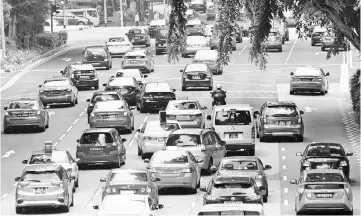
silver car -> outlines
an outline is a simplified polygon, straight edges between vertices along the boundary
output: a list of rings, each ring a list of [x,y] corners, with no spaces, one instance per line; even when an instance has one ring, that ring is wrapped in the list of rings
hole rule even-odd
[[[218,65],[217,63],[218,55],[218,51],[216,50],[199,50],[201,51],[197,51],[193,60],[193,63],[203,63],[208,65],[213,74],[223,74],[223,65]]]
[[[188,36],[186,40],[186,47],[183,53],[182,54],[183,57],[187,57],[190,54],[195,54],[197,51],[202,50],[210,50],[210,46],[208,41],[207,41],[206,37],[202,36]]]
[[[267,51],[272,49],[276,49],[280,52],[282,52],[282,42],[283,40],[281,36],[276,32],[270,32],[269,35],[268,40],[266,42],[265,46]]]
[[[105,43],[108,48],[111,57],[121,57],[125,55],[125,53],[130,52],[128,51],[133,51],[134,48],[132,43],[129,41],[128,37],[124,36],[123,37],[119,37],[109,38],[110,39],[106,42]]]
[[[143,86],[147,80],[144,79],[148,77],[148,75],[143,75],[140,69],[119,69],[121,70],[117,70],[116,73],[110,78],[117,77],[134,77],[138,82],[140,86]]]

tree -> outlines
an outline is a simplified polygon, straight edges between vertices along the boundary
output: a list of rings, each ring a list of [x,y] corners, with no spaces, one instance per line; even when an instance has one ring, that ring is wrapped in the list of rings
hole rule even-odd
[[[218,0],[216,4],[218,9],[218,15],[216,19],[216,26],[219,26],[220,43],[218,49],[219,53],[218,64],[226,65],[230,62],[231,48],[229,45],[230,38],[235,34],[235,22],[239,15],[239,10],[243,8],[251,22],[252,32],[250,40],[251,46],[249,51],[250,57],[250,61],[260,66],[262,70],[266,70],[267,56],[265,49],[264,44],[268,37],[269,32],[272,27],[271,22],[275,17],[285,20],[284,11],[292,11],[297,22],[296,28],[300,38],[306,38],[311,24],[319,24],[335,32],[336,39],[335,46],[330,49],[327,58],[332,54],[338,54],[338,45],[344,42],[345,37],[356,49],[360,50],[360,11],[359,0],[261,0]],[[184,2],[186,0],[170,0],[171,12],[169,19],[170,25],[168,36],[168,61],[173,62],[178,60],[178,56],[184,48],[185,44],[185,29],[186,21],[184,17],[186,9]]]

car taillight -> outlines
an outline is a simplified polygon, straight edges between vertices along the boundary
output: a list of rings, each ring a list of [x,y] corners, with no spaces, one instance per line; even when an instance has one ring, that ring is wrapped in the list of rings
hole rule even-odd
[[[93,103],[89,103],[89,107],[90,105],[91,107],[95,105]]]
[[[350,187],[345,185],[344,190],[348,199],[351,200],[352,198],[351,190]]]
[[[298,119],[298,123],[301,123],[302,121],[300,117]]]
[[[144,136],[143,139],[145,141],[150,141],[151,139],[152,138],[148,136]]]
[[[151,193],[152,191],[153,190],[149,187],[146,188],[147,193]]]
[[[206,151],[206,149],[204,145],[201,145],[201,151]]]
[[[253,125],[251,135],[252,139],[256,138],[255,137],[255,127]]]
[[[45,92],[43,90],[39,90],[40,94],[41,93]]]
[[[126,116],[129,114],[126,112],[125,111],[123,115]],[[122,115],[117,115],[120,117]]]
[[[63,187],[63,183],[61,182],[52,182],[51,185],[59,187]]]
[[[261,175],[257,175],[256,178],[258,179],[262,179],[264,177]]]
[[[144,96],[143,98],[144,100],[148,100],[152,99],[152,97],[148,97]]]
[[[346,161],[341,161],[339,166],[348,166]]]
[[[22,182],[18,184],[17,187],[19,188],[23,188],[29,185],[31,183],[29,182]]]
[[[324,80],[321,78],[315,78],[314,80],[318,82],[322,82]]]
[[[166,117],[170,120],[175,120],[176,119],[176,115],[166,115]]]
[[[182,173],[192,173],[193,169],[192,171],[192,168],[186,168],[182,170]]]
[[[265,116],[263,119],[263,123],[266,124],[267,122],[267,118]]]

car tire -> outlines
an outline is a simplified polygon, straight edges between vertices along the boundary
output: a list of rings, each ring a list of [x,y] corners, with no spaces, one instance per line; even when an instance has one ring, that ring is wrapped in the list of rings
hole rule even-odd
[[[186,87],[182,87],[182,91],[186,91],[187,90]]]
[[[75,183],[72,189],[72,192],[75,193],[76,191]]]
[[[268,196],[266,195],[265,194],[262,198],[264,203],[267,203],[268,201]]]
[[[65,206],[62,207],[62,210],[63,212],[68,213],[69,212],[69,203]],[[68,197],[68,202],[69,202],[69,197]],[[68,195],[69,196],[69,195]]]
[[[297,141],[299,142],[303,142],[304,138],[303,135],[299,135],[301,136],[297,137]]]
[[[78,169],[81,170],[85,170],[85,165],[81,164],[78,164]]]
[[[282,52],[282,48],[281,49],[280,47],[279,52]]]
[[[232,47],[232,50],[235,51],[236,49],[236,47]]]
[[[321,45],[321,51],[325,51],[327,49],[325,47]]]
[[[147,154],[146,156],[146,154],[142,152],[142,149],[141,152],[141,158],[142,160],[146,159]]]
[[[97,90],[99,89],[99,85],[94,86],[94,89]]]
[[[296,215],[304,215],[304,213],[300,211],[296,211]]]
[[[250,156],[254,156],[255,154],[255,146],[249,149],[249,154]]]
[[[325,90],[321,90],[320,93],[321,95],[325,95],[326,91]]]
[[[71,207],[74,206],[74,194],[72,194],[72,201],[70,205]]]
[[[156,49],[156,55],[160,55],[162,53]]]
[[[75,106],[75,95],[73,101],[70,102],[70,106],[73,107]]]
[[[79,186],[79,174],[74,184],[77,189]]]
[[[81,21],[82,22],[78,22],[77,25],[85,25],[85,23]]]
[[[211,158],[210,157],[209,162],[207,169],[205,171],[207,175],[212,175],[213,171],[212,173],[211,167],[213,166],[213,159]]]
[[[78,94],[77,97],[75,99],[75,104],[78,104]]]
[[[138,150],[137,155],[140,156],[141,156],[141,151],[139,147],[138,146]]]
[[[353,210],[349,211],[345,211],[344,214],[347,215],[354,215],[353,212]]]
[[[39,131],[41,132],[45,132],[46,128],[45,122],[43,126],[39,126]]]
[[[294,95],[294,91],[292,90],[290,90],[290,95]]]
[[[140,110],[139,106],[140,106],[137,102],[136,105],[136,110],[139,111]]]
[[[260,142],[265,142],[266,139],[264,138],[266,137],[260,134],[259,136]]]
[[[311,41],[311,46],[315,46],[315,45],[314,41]]]
[[[197,185],[195,188],[191,188],[190,190],[190,194],[197,194]]]
[[[23,212],[23,208],[21,207],[16,207],[16,214],[22,214]]]
[[[146,109],[144,107],[140,106],[140,113],[145,113],[146,111]]]
[[[213,86],[211,86],[210,85],[209,90],[213,90]]]
[[[110,70],[110,66],[106,66],[106,70]]]

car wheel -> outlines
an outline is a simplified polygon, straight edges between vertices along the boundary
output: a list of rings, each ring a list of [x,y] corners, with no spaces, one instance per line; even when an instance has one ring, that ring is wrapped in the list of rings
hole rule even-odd
[[[78,22],[77,25],[85,25],[85,23],[83,22]]]
[[[76,192],[76,188],[74,183],[72,190],[73,194],[74,193]]]
[[[39,131],[41,132],[45,132],[46,128],[45,122],[43,126],[39,126]]]
[[[213,86],[211,86],[210,85],[209,90],[212,90],[213,88]]]
[[[298,142],[303,142],[304,138],[303,135],[300,135],[297,139]]]
[[[208,166],[206,170],[206,174],[208,175],[212,175],[212,171],[211,168],[213,165],[213,160],[214,159],[210,158]]]
[[[325,95],[325,90],[321,90],[320,93],[321,95]]]
[[[182,91],[186,91],[187,90],[186,87],[182,87]]]
[[[294,95],[294,91],[292,89],[290,92],[290,95]]]
[[[314,41],[311,41],[311,46],[315,46],[315,45]]]
[[[299,211],[296,211],[296,215],[303,215],[303,212]]]
[[[260,138],[260,142],[265,142],[265,140],[266,140],[264,135],[260,134],[259,136]]]
[[[268,188],[266,192],[266,194],[261,198],[263,198],[263,202],[266,203],[268,202]]]
[[[280,47],[279,52],[282,52],[282,48],[281,49]]]
[[[136,103],[136,110],[139,111],[140,110],[139,105],[140,107],[139,103]]]
[[[68,196],[68,202],[66,206],[63,206],[62,210],[64,211],[62,212],[68,213],[69,211],[69,194]]]
[[[235,51],[236,49],[236,47],[232,47],[232,50]]]
[[[146,159],[146,156],[148,156],[144,153],[143,152],[141,149],[141,158],[142,160]]]
[[[156,55],[160,55],[162,53],[156,49]]]
[[[74,98],[70,103],[70,106],[73,107],[75,106],[75,95]]]
[[[346,210],[345,215],[353,215],[353,210],[349,211],[347,211]]]
[[[75,99],[75,104],[78,104],[78,94],[77,97]]]
[[[191,194],[197,194],[197,185],[195,188],[191,188],[190,191]]]
[[[23,212],[23,208],[21,207],[16,207],[16,214],[22,214]]]
[[[99,89],[99,85],[94,86],[94,89],[97,90]]]

